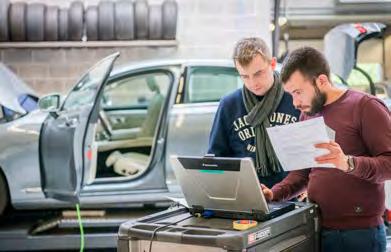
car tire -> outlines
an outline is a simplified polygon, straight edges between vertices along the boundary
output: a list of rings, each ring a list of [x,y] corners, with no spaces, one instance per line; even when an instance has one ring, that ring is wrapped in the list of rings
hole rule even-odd
[[[54,6],[48,6],[46,11],[45,20],[45,40],[48,41],[57,41],[59,36],[58,28],[59,20],[59,12],[58,7]]]
[[[9,30],[8,13],[10,4],[8,0],[1,0],[0,3],[0,41],[9,41]]]
[[[162,31],[163,33],[162,26],[162,21],[163,23],[162,16],[162,6],[160,5],[150,5],[149,8],[149,39],[154,40],[162,39]]]
[[[96,6],[91,6],[87,7],[85,15],[86,30],[87,40],[90,41],[94,41],[98,40],[98,10]]]
[[[66,9],[60,9],[59,14],[59,19],[58,30],[59,40],[62,41],[67,41],[68,39],[68,10]]]
[[[73,41],[82,41],[84,23],[83,19],[84,13],[84,6],[82,2],[78,1],[75,1],[70,4],[70,7],[68,11],[68,25],[69,39]]]
[[[174,0],[165,0],[163,3],[162,7],[163,17],[163,38],[168,40],[172,40],[175,39],[176,35],[177,21],[178,9],[177,2]]]
[[[135,23],[136,39],[147,39],[148,37],[148,28],[149,10],[147,1],[143,0],[137,0],[134,2],[135,18]]]
[[[7,207],[9,203],[9,194],[6,180],[2,172],[0,170],[0,216],[3,215],[3,214],[7,208]]]
[[[130,40],[134,39],[134,7],[132,1],[120,0],[115,3],[115,38],[118,40]]]
[[[101,1],[99,4],[98,9],[98,31],[99,39],[102,40],[108,41],[109,40],[114,40],[115,36],[114,35],[115,28],[114,13],[114,2],[105,1]]]
[[[8,19],[9,24],[10,38],[11,41],[25,41],[26,39],[26,3],[22,2],[17,2],[10,5],[9,10],[9,17],[8,15],[9,21]]]
[[[27,30],[27,40],[30,41],[43,41],[44,39],[44,27],[46,6],[44,4],[38,3],[32,3],[27,6],[26,20]]]

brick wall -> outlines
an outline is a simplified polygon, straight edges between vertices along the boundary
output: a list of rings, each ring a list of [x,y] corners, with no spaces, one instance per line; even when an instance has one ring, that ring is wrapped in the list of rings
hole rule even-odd
[[[11,67],[18,75],[40,94],[55,92],[66,93],[74,84],[80,75],[99,59],[115,51],[121,51],[120,64],[147,59],[164,58],[229,58],[234,44],[238,39],[248,36],[262,36],[270,45],[271,37],[268,30],[270,17],[270,5],[269,0],[177,0],[179,7],[177,34],[178,45],[170,47],[131,47],[109,48],[38,48],[26,49],[0,48],[0,61]],[[59,6],[67,6],[72,1],[66,0],[25,0],[25,2],[43,2],[47,4],[55,4]],[[87,0],[85,5],[96,4],[98,0]],[[163,0],[149,0],[150,3],[161,3]]]

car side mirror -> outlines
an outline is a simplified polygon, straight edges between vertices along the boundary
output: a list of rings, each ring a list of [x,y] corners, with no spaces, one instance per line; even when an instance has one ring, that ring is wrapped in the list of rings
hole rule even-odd
[[[40,110],[47,112],[49,112],[52,116],[56,117],[58,116],[57,113],[59,111],[60,103],[60,95],[58,94],[53,94],[45,96],[41,98],[40,98],[38,103]]]

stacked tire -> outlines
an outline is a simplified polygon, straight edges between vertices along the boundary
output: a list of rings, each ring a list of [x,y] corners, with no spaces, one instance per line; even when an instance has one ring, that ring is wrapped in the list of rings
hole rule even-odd
[[[89,6],[86,8],[81,0],[73,1],[68,8],[60,8],[56,6],[50,6],[40,3],[34,3],[28,4],[24,2],[16,2],[12,3],[8,0],[0,0],[0,42],[11,41],[19,42],[22,41],[30,41],[34,42],[45,41],[76,41],[87,40],[92,41],[101,40],[105,41],[118,40],[173,40],[176,36],[176,32],[178,9],[177,4],[175,0],[165,0],[161,5],[149,5],[147,0],[119,0],[115,1],[103,0],[96,6]]]

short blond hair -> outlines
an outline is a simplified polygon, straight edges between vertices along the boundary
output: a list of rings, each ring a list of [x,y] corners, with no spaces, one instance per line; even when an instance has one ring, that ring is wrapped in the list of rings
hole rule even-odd
[[[238,62],[241,66],[247,66],[253,59],[257,54],[261,55],[261,56],[265,61],[270,62],[271,62],[272,58],[271,52],[265,41],[263,39],[255,37],[250,37],[248,38],[244,38],[237,42],[234,49],[233,56],[234,63]]]

